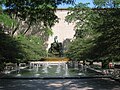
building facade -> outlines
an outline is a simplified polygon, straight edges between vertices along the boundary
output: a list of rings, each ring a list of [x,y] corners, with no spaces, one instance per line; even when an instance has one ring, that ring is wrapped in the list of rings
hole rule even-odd
[[[54,38],[57,36],[58,43],[59,42],[63,43],[65,49],[66,44],[73,39],[75,33],[74,28],[74,23],[71,23],[67,24],[69,23],[65,21],[65,17],[67,16],[68,10],[66,9],[57,9],[56,14],[57,15],[59,19],[59,23],[54,23],[56,24],[52,27],[53,35],[49,37],[49,38],[47,42],[48,45],[47,50],[50,48],[51,43],[55,42],[54,41]]]

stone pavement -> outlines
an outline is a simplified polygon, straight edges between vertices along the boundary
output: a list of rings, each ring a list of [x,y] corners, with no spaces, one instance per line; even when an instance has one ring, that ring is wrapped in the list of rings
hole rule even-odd
[[[21,79],[23,80],[19,79],[0,79],[0,90],[120,90],[120,83],[115,81],[108,78],[103,78],[105,79],[99,78],[100,79],[95,78],[91,79],[93,78],[89,79],[44,79],[46,80],[40,79]]]

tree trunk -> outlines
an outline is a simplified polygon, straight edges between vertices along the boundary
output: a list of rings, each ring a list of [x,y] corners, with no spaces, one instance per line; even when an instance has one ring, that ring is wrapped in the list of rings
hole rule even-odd
[[[16,28],[13,22],[12,30],[13,30],[11,33],[12,38],[17,30],[18,30],[20,23],[21,20],[18,18],[17,19],[17,14],[12,17],[10,18],[17,20],[18,24],[17,22]]]
[[[23,34],[24,35],[28,32],[32,24],[31,20],[28,27]]]
[[[19,22],[11,34],[13,37],[15,33],[18,29],[20,24],[20,22]]]

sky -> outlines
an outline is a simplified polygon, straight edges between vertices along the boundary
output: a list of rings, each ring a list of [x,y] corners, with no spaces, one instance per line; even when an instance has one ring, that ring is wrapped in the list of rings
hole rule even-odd
[[[76,4],[80,2],[83,3],[90,3],[88,6],[92,8],[93,6],[94,8],[93,0],[75,0],[75,2]],[[63,5],[58,5],[58,8],[66,8],[71,7],[71,5],[61,4]],[[5,9],[4,5],[2,8]]]
[[[93,0],[75,0],[75,2],[76,4],[80,2],[83,3],[90,3],[89,6],[89,7],[93,8],[91,7],[94,7]],[[63,5],[59,5],[58,8],[67,8],[71,6],[72,5],[61,4]]]

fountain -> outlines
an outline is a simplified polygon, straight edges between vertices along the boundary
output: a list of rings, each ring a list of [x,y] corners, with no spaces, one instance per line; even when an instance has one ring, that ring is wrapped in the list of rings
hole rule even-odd
[[[52,56],[50,57],[42,58],[41,61],[30,61],[29,64],[29,68],[25,68],[24,70],[20,70],[18,69],[17,75],[15,72],[14,76],[15,75],[18,77],[68,77],[74,75],[72,76],[76,75],[75,76],[79,74],[77,73],[76,72],[74,69],[75,72],[70,72],[70,69],[68,67],[69,58],[67,58],[63,57],[63,54],[62,43],[61,43],[57,41],[57,36],[56,38],[55,36],[54,41],[51,45],[50,49],[49,50],[49,56]]]
[[[42,73],[48,73],[48,69],[47,71],[48,67],[48,63],[45,63],[43,66],[43,70],[44,72]]]
[[[32,70],[33,69],[34,72],[35,70],[35,76],[39,76],[40,74],[39,75],[40,71],[41,71],[41,74],[45,74],[44,75],[44,76],[48,76],[53,75],[50,73],[56,73],[58,76],[59,74],[63,76],[67,76],[69,75],[68,72],[68,65],[66,63],[68,62],[66,61],[62,60],[64,61],[44,61],[30,62],[30,65],[32,66],[29,66],[33,68],[30,68]],[[61,72],[64,74],[64,75],[61,74]],[[50,71],[51,69],[52,71],[53,72]],[[41,70],[40,69],[41,67]]]
[[[68,66],[69,65],[65,64],[65,76],[68,76],[69,75],[68,70]]]
[[[62,46],[63,48],[62,43],[58,42],[57,37],[58,36],[55,36],[54,41],[51,45],[51,46],[48,51],[49,52],[49,56],[52,56],[50,57],[42,58],[41,61],[35,61],[29,62],[29,68],[30,70],[28,71],[34,71],[34,73],[35,75],[33,76],[46,76],[44,77],[48,76],[50,77],[55,75],[58,76],[67,76],[69,75],[68,71],[68,67],[67,62],[70,60],[67,58],[63,57],[63,51]],[[54,73],[56,74],[53,74]]]
[[[39,67],[37,63],[35,70],[36,68],[36,72],[35,76],[39,76],[41,74],[38,73],[39,69]]]
[[[57,69],[56,68],[56,73],[60,73],[61,71],[61,67],[59,62]]]
[[[29,78],[55,78],[53,77],[58,78],[74,77],[88,76],[89,75],[93,76],[96,74],[92,73],[94,74],[91,73],[91,74],[87,72],[87,69],[82,66],[81,67],[80,69],[82,70],[75,69],[69,66],[69,63],[71,63],[67,61],[70,59],[64,58],[63,57],[61,61],[61,58],[58,58],[58,61],[56,57],[55,60],[52,61],[51,59],[53,58],[48,59],[50,58],[46,58],[49,60],[43,61],[35,61],[29,62],[29,68],[21,69],[18,68],[17,71],[12,72],[9,74],[7,75],[9,75],[16,78],[18,77],[21,78],[21,77],[24,78],[22,77]]]

